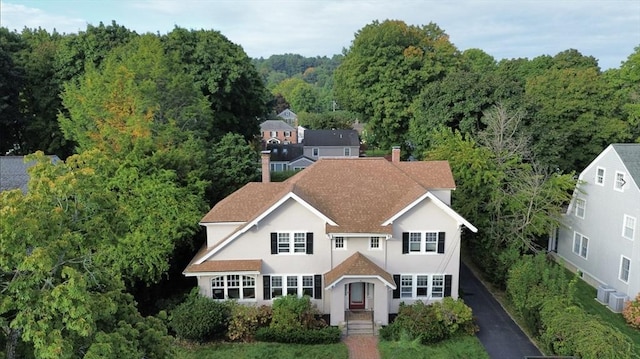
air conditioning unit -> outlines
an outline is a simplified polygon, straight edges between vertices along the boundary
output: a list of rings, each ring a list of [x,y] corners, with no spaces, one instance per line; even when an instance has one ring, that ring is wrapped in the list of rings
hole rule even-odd
[[[606,306],[609,302],[610,293],[612,293],[616,291],[614,288],[604,284],[602,284],[598,286],[597,291],[597,295],[596,300],[602,304]]]
[[[609,294],[609,298],[608,305],[611,311],[618,313],[621,313],[624,307],[624,304],[627,299],[627,297],[625,293],[617,292],[613,292]]]

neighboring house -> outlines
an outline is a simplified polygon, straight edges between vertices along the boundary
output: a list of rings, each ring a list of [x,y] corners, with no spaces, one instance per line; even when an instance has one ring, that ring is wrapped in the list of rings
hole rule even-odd
[[[448,296],[458,298],[461,236],[464,227],[476,232],[476,228],[450,208],[451,192],[456,186],[447,161],[418,162],[400,162],[400,148],[394,148],[393,162],[380,158],[323,158],[284,182],[269,182],[269,155],[263,152],[263,181],[249,183],[217,204],[205,215],[200,224],[206,228],[207,241],[183,272],[187,277],[196,277],[201,294],[216,299],[233,299],[249,305],[271,304],[273,299],[288,294],[309,296],[320,312],[328,316],[331,325],[343,324],[348,313],[364,310],[378,326],[388,324],[390,315],[397,313],[400,303],[433,302]]]
[[[276,115],[281,118],[287,123],[291,126],[297,126],[297,116],[294,112],[289,109],[287,109]]]
[[[360,153],[360,142],[357,131],[353,130],[339,129],[335,130],[306,130],[304,136],[304,155],[309,158],[316,159],[324,157],[358,157]]]
[[[260,128],[261,132],[262,140],[265,144],[294,144],[298,142],[297,139],[298,132],[295,128],[283,121],[279,120],[267,120],[260,124]]]
[[[275,172],[293,170],[300,170],[305,168],[315,162],[313,159],[308,158],[303,155],[303,148],[302,144],[267,144],[266,147],[270,154],[270,171]]]
[[[557,231],[557,237],[550,237],[549,249],[556,252],[569,268],[580,271],[584,279],[591,284],[598,287],[599,300],[608,303],[611,296],[616,303],[609,304],[612,310],[619,311],[618,303],[627,297],[634,298],[640,291],[640,230],[638,224],[640,220],[640,144],[611,144],[582,171],[572,200],[564,217],[564,226]]]
[[[0,156],[0,192],[3,191],[16,189],[20,189],[26,194],[29,180],[29,176],[27,171],[29,167],[33,166],[35,162],[31,162],[25,163],[24,156]],[[53,163],[55,163],[60,160],[57,156],[53,155],[48,157],[50,157]]]

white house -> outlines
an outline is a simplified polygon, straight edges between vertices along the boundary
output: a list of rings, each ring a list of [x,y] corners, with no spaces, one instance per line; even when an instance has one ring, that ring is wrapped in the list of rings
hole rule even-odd
[[[456,187],[447,161],[415,162],[400,162],[400,149],[395,147],[391,161],[381,158],[322,158],[283,183],[270,182],[268,170],[263,171],[263,181],[249,183],[214,206],[201,221],[207,232],[207,242],[184,271],[184,275],[196,277],[201,294],[218,299],[234,299],[247,304],[270,304],[273,299],[286,294],[307,295],[322,313],[328,316],[332,325],[342,324],[354,310],[364,312],[379,325],[388,324],[390,314],[397,313],[400,303],[440,301],[445,296],[458,297],[461,234],[465,227],[475,232],[475,228],[450,207],[451,191]],[[263,168],[269,168],[269,154],[263,154]]]
[[[571,203],[564,217],[564,226],[558,230],[557,237],[550,238],[549,249],[556,253],[568,267],[581,272],[585,280],[598,288],[598,299],[604,303],[609,304],[612,310],[619,311],[624,300],[635,297],[640,291],[640,236],[638,232],[638,221],[640,217],[640,144],[611,144],[582,171]]]

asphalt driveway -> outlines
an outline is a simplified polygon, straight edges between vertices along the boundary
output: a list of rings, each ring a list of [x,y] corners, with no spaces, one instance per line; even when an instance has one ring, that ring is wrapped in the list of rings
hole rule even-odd
[[[477,279],[473,272],[461,261],[460,276],[460,286],[464,295],[463,299],[466,304],[472,308],[474,316],[480,329],[476,335],[492,359],[521,359],[527,356],[542,356],[540,352],[505,311],[483,284]]]

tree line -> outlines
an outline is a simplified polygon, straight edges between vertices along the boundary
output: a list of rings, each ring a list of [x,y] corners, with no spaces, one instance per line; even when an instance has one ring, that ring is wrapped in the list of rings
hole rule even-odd
[[[552,56],[497,61],[480,49],[458,50],[438,25],[410,26],[400,21],[372,22],[358,31],[350,47],[334,57],[305,58],[291,54],[253,60],[217,31],[176,29],[164,35],[136,33],[116,23],[92,25],[76,34],[49,33],[41,29],[24,29],[21,33],[0,29],[0,154],[29,154],[34,163],[28,192],[11,191],[0,193],[0,343],[5,343],[7,359],[21,355],[41,357],[126,357],[133,353],[156,359],[172,355],[163,309],[169,309],[177,278],[203,239],[197,223],[208,208],[257,176],[259,122],[288,107],[297,112],[301,124],[311,128],[347,128],[357,121],[366,124],[363,139],[369,147],[389,150],[395,144],[416,159],[449,159],[457,184],[452,205],[481,230],[475,238],[465,238],[482,268],[504,286],[506,272],[521,255],[539,250],[548,231],[560,224],[561,208],[570,198],[574,174],[610,143],[640,141],[640,47],[617,69],[601,71],[595,59],[570,49]],[[59,155],[64,161],[55,165],[42,153]]]

